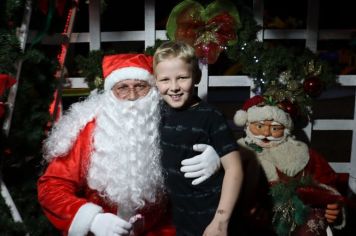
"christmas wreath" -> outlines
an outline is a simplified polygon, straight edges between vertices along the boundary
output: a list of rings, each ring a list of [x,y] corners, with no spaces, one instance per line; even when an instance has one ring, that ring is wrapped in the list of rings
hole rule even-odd
[[[191,0],[184,0],[173,8],[167,22],[167,34],[169,39],[172,40],[185,41],[195,48],[196,54],[202,61],[204,63],[212,64],[216,62],[220,53],[227,45],[231,46],[237,43],[237,29],[240,28],[240,17],[235,5],[228,1],[221,1],[217,0],[212,2],[205,8],[198,2]]]

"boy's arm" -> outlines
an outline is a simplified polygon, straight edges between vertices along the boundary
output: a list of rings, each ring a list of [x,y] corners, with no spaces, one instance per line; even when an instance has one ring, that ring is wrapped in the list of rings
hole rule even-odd
[[[243,173],[241,161],[240,156],[238,151],[234,151],[227,154],[221,158],[221,160],[225,173],[222,188],[220,199],[215,215],[212,221],[205,230],[204,235],[227,235],[227,231],[229,222],[240,192],[241,187],[243,178]]]

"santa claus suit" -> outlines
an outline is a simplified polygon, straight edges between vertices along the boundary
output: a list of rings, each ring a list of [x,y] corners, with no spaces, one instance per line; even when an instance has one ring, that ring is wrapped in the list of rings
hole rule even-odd
[[[44,158],[49,163],[44,173],[38,180],[38,198],[45,214],[53,225],[61,231],[63,235],[87,235],[90,231],[91,224],[96,215],[103,213],[112,213],[127,221],[134,215],[141,214],[144,219],[140,222],[141,226],[132,235],[158,236],[175,235],[175,231],[171,224],[166,199],[163,193],[163,180],[160,171],[158,145],[156,127],[159,121],[149,122],[152,115],[158,113],[158,93],[153,88],[142,100],[126,104],[127,106],[118,107],[117,100],[110,90],[120,76],[130,79],[126,73],[122,75],[115,70],[109,71],[115,73],[114,79],[109,77],[104,93],[91,96],[83,102],[75,104],[69,110],[54,127],[44,145]],[[133,103],[140,107],[148,107],[142,115],[143,119],[132,107]],[[142,74],[133,73],[130,67],[129,74],[135,78],[142,78]],[[135,123],[146,123],[147,128],[142,124],[135,128]],[[129,122],[125,123],[126,120],[135,120],[135,122]],[[123,115],[122,110],[130,111]],[[150,101],[156,101],[152,105]],[[141,162],[140,159],[148,159]]]

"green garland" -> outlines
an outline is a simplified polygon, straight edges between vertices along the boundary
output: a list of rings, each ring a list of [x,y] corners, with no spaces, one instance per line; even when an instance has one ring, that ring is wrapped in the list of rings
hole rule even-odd
[[[14,74],[16,69],[14,63],[14,61],[18,61],[20,59],[22,55],[19,42],[14,30],[8,30],[3,28],[1,29],[0,27],[0,73],[9,74]]]
[[[0,195],[0,227],[1,235],[12,236],[29,234],[41,236],[44,235],[58,235],[58,233],[43,214],[37,199],[36,181],[41,172],[41,148],[43,139],[44,139],[47,125],[50,120],[49,109],[49,105],[53,98],[53,94],[56,87],[56,80],[53,75],[57,68],[57,59],[48,57],[42,53],[43,49],[38,47],[38,48],[21,52],[19,41],[16,35],[16,27],[19,27],[22,20],[22,15],[25,0],[8,0],[1,1],[0,12],[0,73],[16,76],[16,61],[22,60],[22,65],[21,76],[19,81],[10,132],[8,136],[1,132],[0,139],[0,175],[7,186],[12,197],[23,219],[23,223],[15,223],[12,218],[10,211],[3,198]],[[8,91],[0,99],[0,102],[6,102]],[[2,120],[0,120],[0,124],[2,128]]]
[[[42,212],[37,200],[36,181],[42,170],[40,164],[42,159],[41,150],[42,142],[45,136],[46,127],[51,118],[48,111],[49,105],[53,98],[53,94],[56,86],[56,81],[53,75],[57,67],[56,60],[48,58],[37,50],[27,51],[23,59],[22,74],[18,89],[13,117],[9,136],[2,135],[0,138],[1,148],[0,150],[1,166],[0,166],[3,178],[23,219],[23,225],[21,229],[17,227],[8,216],[8,209],[1,205],[0,214],[0,218],[8,218],[8,221],[3,221],[4,224],[1,232],[10,235],[25,235],[23,234],[15,234],[13,230],[24,229],[32,235],[56,235],[56,232]]]
[[[88,85],[91,90],[97,89],[102,90],[103,88],[102,70],[101,63],[102,59],[104,55],[104,52],[100,50],[90,51],[88,57],[85,57],[81,55],[78,55],[75,59],[78,69],[79,74],[83,77],[84,77]]]
[[[294,179],[287,182],[280,182],[270,187],[270,193],[272,197],[274,204],[273,211],[274,213],[272,221],[274,227],[276,232],[280,236],[288,236],[299,226],[305,223],[308,215],[310,211],[310,207],[304,204],[301,200],[296,193],[296,190],[301,187],[310,186],[314,184],[310,177],[304,177],[299,180]]]

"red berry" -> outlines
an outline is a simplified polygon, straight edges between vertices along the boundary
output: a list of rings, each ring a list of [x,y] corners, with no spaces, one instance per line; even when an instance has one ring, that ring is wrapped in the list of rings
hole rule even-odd
[[[319,77],[315,76],[311,77],[310,77],[304,80],[303,84],[303,88],[305,92],[309,95],[313,97],[319,96],[321,94],[322,90],[322,83]]]

